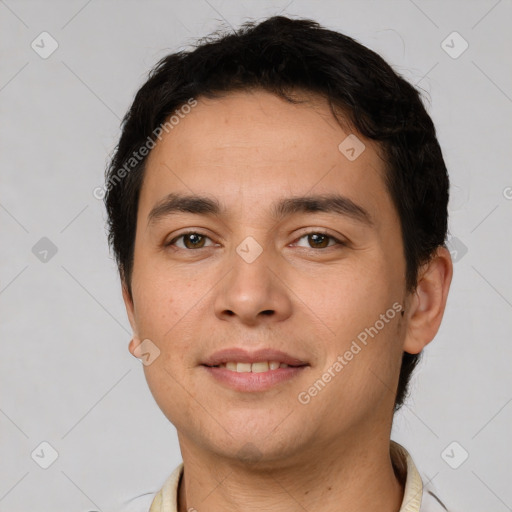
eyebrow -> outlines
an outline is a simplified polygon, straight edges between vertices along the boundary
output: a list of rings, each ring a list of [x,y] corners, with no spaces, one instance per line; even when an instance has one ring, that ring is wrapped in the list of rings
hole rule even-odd
[[[347,197],[337,194],[323,194],[319,195],[299,196],[282,199],[271,206],[271,215],[277,220],[299,213],[308,213],[315,212],[332,213],[353,219],[369,226],[373,225],[373,221],[368,211]],[[199,215],[221,216],[226,214],[226,209],[222,207],[217,199],[204,196],[171,193],[153,207],[148,216],[147,226],[152,225],[173,214],[181,212]]]

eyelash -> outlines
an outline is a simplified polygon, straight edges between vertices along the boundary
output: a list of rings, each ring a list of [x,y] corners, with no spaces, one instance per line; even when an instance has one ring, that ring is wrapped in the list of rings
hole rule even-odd
[[[304,249],[314,250],[325,250],[332,247],[336,245],[342,246],[346,246],[346,243],[327,233],[319,230],[315,230],[304,233],[298,238],[297,237],[296,241],[302,240],[301,239],[310,235],[317,234],[323,235],[327,237],[332,240],[336,243],[323,248],[316,248],[310,247]],[[180,235],[174,238],[169,242],[165,244],[165,247],[172,247],[176,241],[188,235],[194,234],[211,240],[211,238],[205,234],[198,231],[192,231],[192,230],[180,234]],[[180,248],[176,248],[176,250],[195,251],[206,248],[208,247],[201,247],[197,249]]]

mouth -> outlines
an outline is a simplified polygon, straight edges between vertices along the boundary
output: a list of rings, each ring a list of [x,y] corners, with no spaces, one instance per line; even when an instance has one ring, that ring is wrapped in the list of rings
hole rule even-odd
[[[235,370],[234,364],[236,364],[236,368],[240,367],[240,371],[249,371],[249,367],[244,365],[256,365],[261,364],[272,365],[272,369],[277,369],[276,363],[280,365],[295,366],[293,367],[308,365],[307,361],[291,355],[282,351],[269,348],[263,348],[252,352],[242,348],[234,347],[221,350],[211,355],[201,363],[206,366],[215,367],[223,365],[230,365],[230,369]],[[268,371],[267,367],[264,371]],[[256,372],[258,367],[256,366]]]
[[[309,366],[305,363],[300,365],[291,365],[278,361],[260,361],[251,363],[230,361],[216,365],[203,365],[212,368],[220,368],[239,373],[261,373],[271,371],[275,371],[281,368],[296,368],[305,366]]]
[[[271,349],[264,349],[251,353],[243,349],[234,348],[217,352],[201,364],[216,383],[234,390],[244,392],[251,392],[264,391],[296,377],[311,365],[307,362],[283,352]]]

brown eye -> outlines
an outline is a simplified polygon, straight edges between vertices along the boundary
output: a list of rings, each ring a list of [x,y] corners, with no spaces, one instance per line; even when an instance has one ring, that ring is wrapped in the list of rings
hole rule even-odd
[[[345,245],[344,243],[334,237],[322,232],[311,232],[303,235],[297,240],[299,241],[307,238],[308,247],[305,248],[314,249],[324,249],[334,245]],[[329,243],[332,241],[333,243]]]
[[[175,245],[180,249],[200,249],[206,247],[205,244],[206,240],[210,238],[197,232],[187,232],[189,233],[184,233],[177,237],[166,245],[171,246]],[[183,245],[178,245],[176,242],[182,239],[183,241]]]
[[[203,236],[196,233],[192,233],[184,235],[183,239],[184,241],[184,245],[188,248],[194,249],[195,248],[200,248],[204,246],[204,243],[205,239]]]
[[[328,246],[329,240],[330,238],[332,238],[327,235],[319,233],[308,234],[308,241],[311,245],[312,243],[313,248],[324,248]]]

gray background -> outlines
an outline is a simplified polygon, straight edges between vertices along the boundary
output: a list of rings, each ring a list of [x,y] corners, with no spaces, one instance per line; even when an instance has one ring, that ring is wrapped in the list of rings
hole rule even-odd
[[[430,479],[451,511],[512,511],[511,462],[512,378],[510,370],[512,314],[511,236],[512,178],[510,171],[512,131],[511,1],[497,1],[279,1],[189,0],[185,2],[153,1],[0,1],[1,74],[0,83],[1,130],[0,257],[1,356],[0,361],[0,511],[76,512],[117,510],[119,502],[142,493],[156,491],[181,459],[175,431],[157,407],[147,387],[140,362],[127,352],[131,333],[123,305],[115,265],[108,252],[103,204],[92,193],[101,184],[106,161],[118,138],[120,120],[150,67],[160,58],[219,28],[280,13],[313,19],[353,37],[384,56],[398,72],[424,90],[451,176],[450,227],[456,268],[444,322],[436,339],[427,349],[411,386],[412,396],[395,419],[393,438],[407,446],[426,481]],[[52,48],[44,30],[59,43],[56,51],[46,59],[39,54]],[[51,450],[43,441],[47,441],[59,456],[47,470],[39,466],[51,461]],[[465,44],[456,31],[470,46],[455,58]]]

